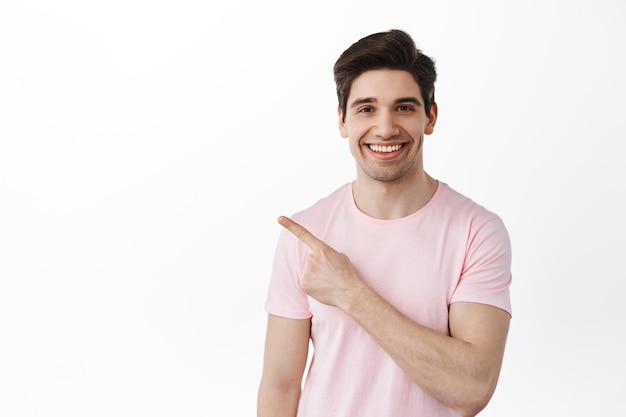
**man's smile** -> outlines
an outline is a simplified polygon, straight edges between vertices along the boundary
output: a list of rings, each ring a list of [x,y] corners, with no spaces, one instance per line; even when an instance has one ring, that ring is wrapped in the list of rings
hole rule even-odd
[[[367,145],[373,152],[382,153],[389,153],[399,151],[404,145],[405,144],[389,145],[379,145],[369,144]]]

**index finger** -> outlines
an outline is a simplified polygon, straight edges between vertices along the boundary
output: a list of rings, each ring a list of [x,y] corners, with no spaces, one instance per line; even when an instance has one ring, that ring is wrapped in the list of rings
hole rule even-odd
[[[304,227],[289,218],[281,215],[278,219],[279,224],[291,232],[295,236],[308,246],[311,249],[320,249],[327,246],[323,241],[317,238],[310,232]]]

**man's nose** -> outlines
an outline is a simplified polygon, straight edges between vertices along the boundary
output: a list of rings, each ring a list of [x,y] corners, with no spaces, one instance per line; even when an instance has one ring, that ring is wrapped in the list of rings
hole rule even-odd
[[[373,132],[376,136],[383,138],[388,138],[399,135],[399,130],[397,126],[394,118],[392,114],[387,112],[381,112],[376,116]]]

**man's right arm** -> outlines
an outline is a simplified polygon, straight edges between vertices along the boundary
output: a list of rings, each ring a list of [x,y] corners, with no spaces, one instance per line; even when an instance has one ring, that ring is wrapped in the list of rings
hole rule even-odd
[[[295,417],[300,397],[302,380],[308,356],[311,323],[310,319],[289,319],[269,314],[268,317],[262,378],[259,386],[257,408],[257,417]]]

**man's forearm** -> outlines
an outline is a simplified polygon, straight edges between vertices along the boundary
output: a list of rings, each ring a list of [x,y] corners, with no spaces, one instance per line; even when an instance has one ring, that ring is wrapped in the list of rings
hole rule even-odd
[[[404,315],[364,284],[342,307],[390,356],[419,386],[431,395],[452,408],[464,416],[476,415],[487,403],[493,393],[499,372],[501,362],[489,357],[488,352],[478,348],[469,342],[442,334],[416,323]]]

